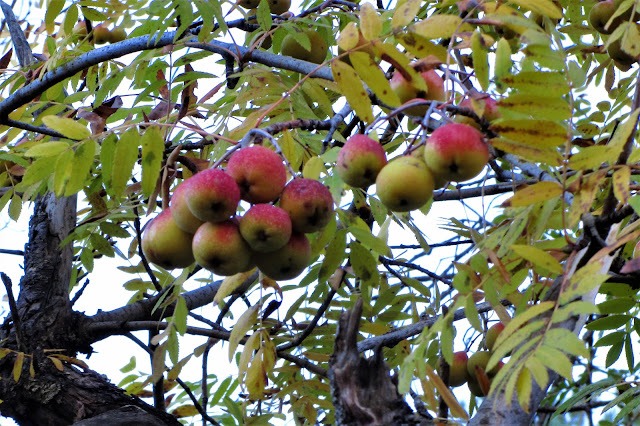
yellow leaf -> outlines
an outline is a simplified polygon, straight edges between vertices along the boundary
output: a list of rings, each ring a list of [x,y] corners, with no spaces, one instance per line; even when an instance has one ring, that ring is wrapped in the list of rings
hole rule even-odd
[[[423,37],[430,39],[449,38],[453,36],[456,32],[461,31],[462,19],[456,15],[432,15],[432,16],[413,25],[412,31]]]
[[[621,48],[631,56],[636,57],[640,55],[640,31],[636,24],[627,26],[627,30],[623,36],[621,40]]]
[[[610,149],[611,161],[616,160],[619,154],[622,150],[628,139],[634,131],[640,113],[640,109],[636,109],[628,118],[625,122],[618,126],[613,136],[607,145]]]
[[[608,146],[599,146],[592,146],[584,148],[569,159],[569,166],[575,170],[585,170],[598,168],[602,163],[611,161],[611,148]]]
[[[529,370],[525,368],[521,370],[518,376],[516,386],[516,393],[518,397],[518,401],[525,412],[529,413],[529,404],[531,395],[532,387],[532,378]]]
[[[520,207],[527,206],[534,203],[547,201],[562,195],[563,189],[559,183],[546,181],[542,181],[517,190],[513,196],[502,205],[506,207]]]
[[[480,85],[484,91],[488,90],[489,82],[489,74],[488,51],[481,34],[479,31],[474,31],[471,38],[471,43],[473,64],[476,76]]]
[[[409,31],[398,35],[400,43],[413,55],[418,58],[424,58],[429,56],[433,56],[444,63],[447,62],[448,55],[447,48],[432,42],[424,37],[420,36],[413,32]]]
[[[198,415],[199,413],[195,406],[190,404],[188,405],[183,405],[178,407],[171,411],[172,415],[178,418],[190,417]]]
[[[24,155],[28,157],[45,157],[56,156],[69,149],[70,147],[69,142],[59,141],[52,141],[38,144],[27,150]]]
[[[569,136],[566,127],[554,121],[548,120],[519,119],[509,120],[505,119],[491,123],[490,129],[502,137],[527,145],[540,148],[553,148],[562,145],[567,141]]]
[[[363,36],[367,40],[372,40],[378,38],[382,30],[382,19],[374,7],[371,3],[365,3],[361,5],[360,12],[360,26]]]
[[[261,333],[255,332],[246,341],[238,363],[238,377],[241,383],[242,382],[246,373],[247,368],[254,352],[256,350],[260,347],[260,339]]]
[[[307,161],[304,166],[303,171],[303,177],[316,180],[320,177],[321,173],[325,173],[327,170],[325,166],[324,161],[320,156],[314,156]]]
[[[250,398],[255,399],[261,399],[263,395],[267,382],[266,372],[263,365],[262,353],[264,349],[260,348],[254,357],[247,371],[245,383]]]
[[[495,148],[518,156],[526,160],[537,162],[541,162],[551,166],[559,166],[562,162],[562,157],[556,149],[542,148],[534,147],[507,140],[502,138],[491,139],[491,145]]]
[[[555,274],[562,274],[563,269],[560,263],[553,256],[546,252],[533,246],[527,245],[519,245],[515,244],[510,247],[515,253],[535,266],[539,266],[544,269]]]
[[[360,77],[376,95],[384,103],[392,107],[398,107],[401,103],[395,91],[391,90],[390,84],[385,75],[378,65],[369,54],[362,52],[355,52],[350,54],[351,64]]]
[[[468,420],[469,416],[459,403],[451,391],[444,383],[431,366],[427,364],[425,372],[430,381],[437,389],[441,398],[442,398],[449,408],[453,416]]]
[[[534,94],[539,93],[542,87],[546,92],[559,95],[568,93],[570,89],[569,84],[565,75],[561,73],[557,72],[529,71],[524,71],[514,75],[504,76],[500,82],[520,91]]]
[[[559,120],[568,119],[571,115],[571,111],[569,105],[566,100],[558,96],[553,96],[535,95],[531,93],[517,93],[498,101],[499,108],[506,108],[510,111],[516,112],[528,116],[535,117],[539,119]],[[549,88],[545,88],[545,92],[552,93]],[[542,83],[541,87],[546,86]]]
[[[214,304],[218,304],[226,297],[231,294],[239,287],[246,282],[249,277],[255,272],[255,268],[249,271],[236,274],[231,276],[225,277],[214,297]]]
[[[50,115],[42,118],[43,123],[48,127],[56,131],[66,137],[72,139],[79,140],[87,138],[91,136],[91,132],[86,126],[75,120],[69,118]]]
[[[231,331],[229,339],[229,361],[231,361],[240,342],[245,335],[254,325],[256,323],[259,306],[255,305],[242,314]]]
[[[14,362],[12,374],[15,382],[18,382],[20,378],[24,361],[25,355],[23,352],[17,352],[16,355]]]
[[[629,166],[624,166],[614,171],[612,181],[612,183],[614,194],[618,200],[624,204],[626,204],[629,198],[630,194],[629,186],[631,174]]]
[[[50,356],[48,357],[47,357],[54,365],[57,370],[62,371],[64,370],[64,367],[62,361],[54,357]]]
[[[421,0],[408,0],[398,6],[395,11],[392,20],[392,28],[396,29],[400,27],[403,27],[412,22],[417,15],[421,5]]]
[[[498,87],[502,87],[502,82],[506,76],[510,74],[513,63],[511,59],[511,48],[509,44],[509,41],[502,37],[497,44],[495,58],[495,62],[494,73],[496,82]]]
[[[333,77],[341,91],[349,103],[356,113],[363,121],[368,123],[372,122],[374,118],[372,110],[372,105],[366,90],[364,86],[353,68],[343,62],[338,60],[334,60],[331,65]]]
[[[562,18],[562,10],[551,0],[510,0],[510,3],[513,3],[544,16],[546,16],[552,19],[558,19]]]
[[[358,28],[355,22],[349,22],[341,32],[338,37],[337,41],[339,48],[345,51],[351,50],[357,46],[360,37]]]

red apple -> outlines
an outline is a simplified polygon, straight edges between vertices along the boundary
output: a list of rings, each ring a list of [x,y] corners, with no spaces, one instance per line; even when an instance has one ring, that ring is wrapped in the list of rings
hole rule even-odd
[[[203,222],[203,221],[194,216],[188,206],[187,200],[185,196],[190,181],[187,179],[177,186],[174,191],[170,201],[170,205],[173,218],[178,226],[184,231],[191,234],[194,234]]]
[[[249,209],[239,220],[239,228],[241,234],[253,251],[260,252],[269,252],[274,251],[284,246],[290,239],[292,231],[292,227],[291,220],[287,212],[276,206],[269,204],[256,204]]]
[[[275,280],[288,280],[294,278],[302,273],[309,265],[312,255],[310,242],[303,233],[294,232],[286,245],[279,249],[268,253],[255,253],[254,260],[259,269],[266,275]]]
[[[233,154],[229,160],[226,169],[227,173],[235,179],[240,189],[242,199],[252,203],[265,203],[273,201],[279,197],[285,185],[287,177],[286,170],[283,164],[282,158],[272,150],[260,145],[254,145],[254,146],[243,148]]]
[[[200,226],[193,238],[192,248],[195,259],[197,263],[206,269],[218,275],[228,276],[247,271],[253,267],[252,257],[252,253],[249,246],[242,237],[237,224],[231,220],[216,223],[206,222]]]
[[[218,222],[226,220],[235,214],[240,198],[240,190],[234,179],[228,174],[220,169],[206,169],[194,175],[181,185],[186,185],[184,197],[186,198],[188,207],[194,216],[203,221]]]
[[[334,204],[332,196],[329,190],[320,182],[312,179],[304,178],[296,178],[289,182],[284,189],[279,201],[279,206],[287,212],[291,219],[294,232],[310,233],[318,231],[325,227],[330,221],[333,215],[334,209]]]
[[[501,115],[498,109],[497,102],[492,98],[488,96],[482,96],[474,99],[466,98],[458,105],[461,108],[465,108],[473,111],[481,118],[483,118],[488,121],[492,121],[500,117]],[[459,114],[455,116],[455,122],[467,124],[480,129],[480,124],[470,117]]]
[[[184,231],[178,227],[173,218],[170,209],[165,209],[146,225],[141,240],[141,244],[143,252],[147,260],[166,269],[183,268],[189,266],[194,262],[194,258],[192,250],[192,235]]]
[[[428,90],[426,93],[417,89],[415,85],[407,81],[403,75],[397,69],[390,80],[390,85],[403,103],[407,102],[414,99],[445,101],[446,97],[444,81],[433,69],[419,73],[426,83]],[[408,115],[423,116],[428,109],[428,104],[408,108],[403,111]]]
[[[387,163],[386,154],[384,149],[380,143],[365,135],[361,134],[356,134],[348,139],[345,144],[340,150],[338,154],[336,166],[336,171],[344,182],[354,187],[365,188],[374,183],[379,172]]]
[[[467,370],[468,356],[465,351],[461,351],[453,353],[453,359],[452,363],[449,368],[449,378],[448,382],[451,387],[456,387],[461,385],[467,382],[469,376]]]
[[[424,158],[428,167],[438,178],[448,181],[466,181],[476,176],[484,169],[489,159],[488,145],[484,142],[482,133],[472,126],[458,123],[450,123],[442,126],[435,130],[427,140],[424,153]]]
[[[393,160],[383,167],[376,179],[376,193],[383,204],[392,211],[397,212],[404,212],[414,210],[419,208],[426,204],[432,197],[434,188],[434,179],[423,159],[412,156],[402,156]]]
[[[486,332],[485,341],[485,345],[489,351],[493,351],[496,340],[502,331],[504,330],[505,326],[502,322],[498,322],[490,327]]]

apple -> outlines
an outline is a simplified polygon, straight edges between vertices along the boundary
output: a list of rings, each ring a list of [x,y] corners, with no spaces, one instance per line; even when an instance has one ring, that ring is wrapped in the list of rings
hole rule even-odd
[[[189,266],[194,262],[194,258],[192,250],[192,235],[184,231],[178,227],[174,220],[170,209],[165,209],[146,225],[141,240],[141,246],[146,259],[151,262],[166,269],[183,268]]]
[[[493,350],[496,340],[503,329],[504,330],[505,326],[502,322],[498,322],[490,327],[486,332],[485,341],[485,345],[489,351]]]
[[[262,273],[275,280],[288,280],[296,277],[302,273],[309,265],[312,259],[312,255],[310,242],[304,234],[299,232],[294,232],[288,242],[281,248],[269,253],[256,253],[254,256],[254,261]]]
[[[366,188],[375,182],[377,176],[381,169],[387,164],[387,160],[385,151],[381,144],[368,136],[361,134],[356,134],[349,138],[340,150],[338,154],[336,165],[336,172],[345,183],[354,187],[362,188]]]
[[[483,373],[490,377],[495,376],[500,369],[504,364],[500,365],[496,365],[492,370],[486,372],[486,368],[492,355],[492,353],[488,351],[477,351],[468,358],[467,369],[468,372],[471,377],[477,377],[479,373],[478,370],[482,370],[482,374]]]
[[[235,214],[240,198],[240,190],[233,177],[222,170],[210,168],[202,171],[194,175],[181,184],[186,185],[184,197],[185,197],[190,211],[197,218],[203,221],[220,222],[228,219]]]
[[[206,269],[218,275],[228,276],[247,271],[253,267],[252,254],[250,247],[241,236],[238,226],[234,221],[229,220],[217,223],[207,222],[200,226],[194,236],[192,246],[193,250],[193,254],[197,263]]]
[[[473,111],[480,117],[490,122],[500,117],[501,115],[498,109],[497,101],[487,95],[481,95],[478,97],[473,99],[467,98],[462,101],[458,106],[460,108],[465,108]],[[455,117],[454,121],[458,123],[467,124],[480,129],[480,124],[470,117],[458,114]]]
[[[376,179],[376,192],[381,202],[392,211],[397,212],[404,212],[414,210],[419,208],[426,204],[432,197],[434,188],[434,179],[431,173],[422,159],[411,156],[401,156],[391,161],[383,167]]]
[[[472,126],[459,123],[450,123],[442,126],[435,130],[427,140],[424,153],[425,162],[434,175],[447,181],[466,181],[478,175],[485,167],[489,160],[489,150],[487,145],[484,141],[482,133]]]
[[[449,377],[448,384],[452,387],[457,387],[467,382],[469,377],[467,369],[468,357],[467,353],[464,351],[460,351],[453,354],[453,359],[452,363],[449,367]]]
[[[446,96],[444,84],[444,80],[433,70],[426,71],[419,73],[426,83],[428,90],[427,94],[418,90],[412,82],[407,81],[401,72],[395,70],[390,80],[390,85],[392,89],[398,96],[402,103],[415,99],[443,101],[446,100]],[[428,104],[408,108],[403,110],[406,114],[418,116],[424,116],[428,109]]]
[[[318,181],[306,178],[296,178],[289,182],[285,187],[279,201],[279,206],[288,213],[291,219],[293,230],[297,232],[310,233],[318,231],[325,227],[330,221],[334,212],[334,204],[332,196],[328,188]]]
[[[189,185],[189,179],[186,179],[175,188],[171,197],[170,206],[173,218],[179,228],[188,233],[194,234],[203,222],[203,221],[194,216],[188,206],[186,196],[185,198],[186,190]]]
[[[607,48],[607,52],[610,57],[619,65],[623,67],[628,69],[632,65],[639,61],[638,60],[623,50],[621,46],[621,40],[617,39],[610,43]]]
[[[125,31],[122,27],[117,27],[110,31],[110,35],[109,40],[112,43],[123,41],[127,38],[127,35]]]
[[[268,4],[270,10],[272,14],[281,15],[289,10],[291,4],[291,0],[266,0]],[[238,4],[242,7],[248,9],[254,9],[258,7],[260,0],[239,0]]]
[[[607,24],[616,11],[617,7],[613,0],[605,0],[594,4],[589,13],[588,20],[591,26],[599,32],[603,34],[611,34],[625,19],[624,14],[614,19],[607,28]]]
[[[249,147],[243,148],[233,154],[230,158],[225,171],[234,178],[240,189],[241,198],[251,203],[265,203],[273,201],[279,197],[286,183],[287,175],[282,159],[279,155],[269,148],[259,145],[255,145]]]
[[[109,42],[111,38],[111,33],[109,29],[103,24],[97,24],[93,29],[93,39],[96,44],[103,44]]]
[[[298,30],[299,33],[304,33],[308,38],[310,42],[310,50],[307,49],[297,41],[298,35],[289,34],[283,38],[281,49],[281,54],[287,56],[307,61],[318,64],[323,63],[327,55],[328,49],[327,43],[317,31],[310,29]]]
[[[290,239],[292,232],[292,227],[291,220],[287,212],[279,207],[269,204],[255,204],[239,219],[239,229],[241,234],[252,250],[259,252],[269,252],[274,251],[284,246]]]

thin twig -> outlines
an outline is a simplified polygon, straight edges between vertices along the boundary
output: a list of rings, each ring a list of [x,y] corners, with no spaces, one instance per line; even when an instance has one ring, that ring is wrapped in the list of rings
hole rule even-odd
[[[22,344],[22,337],[21,322],[17,305],[16,301],[13,294],[12,286],[12,282],[10,278],[4,272],[0,272],[0,277],[4,285],[6,290],[12,319],[14,324],[16,340],[16,344],[19,351],[23,351]]]

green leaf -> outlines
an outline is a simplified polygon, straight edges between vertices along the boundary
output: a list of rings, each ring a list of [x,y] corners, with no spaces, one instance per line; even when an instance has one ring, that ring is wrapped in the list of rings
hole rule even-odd
[[[586,327],[589,330],[610,330],[617,329],[627,324],[633,317],[630,315],[610,315],[605,317],[599,318],[587,324]]]
[[[531,263],[535,266],[538,266],[554,274],[561,274],[563,270],[562,265],[552,256],[548,253],[535,247],[526,245],[517,245],[515,244],[510,247],[515,253]]]
[[[434,14],[428,18],[413,25],[411,31],[425,38],[430,39],[450,38],[455,34],[463,30],[463,28],[468,29],[463,24],[462,20],[459,16],[455,15]]]
[[[55,116],[57,115],[49,115],[42,118],[43,123],[50,128],[56,131],[69,139],[80,140],[90,137],[91,133],[87,127],[79,122],[70,118]]]
[[[110,185],[107,189],[114,197],[118,197],[122,195],[128,182],[132,175],[133,167],[138,159],[138,150],[140,137],[136,129],[130,129],[121,135],[115,146],[112,168]]]
[[[367,229],[363,229],[356,226],[350,226],[348,230],[364,247],[368,248],[381,255],[387,256],[391,256],[391,251],[386,242],[379,238],[371,234],[371,232]]]
[[[555,348],[547,346],[539,346],[533,355],[537,359],[548,368],[556,372],[571,382],[572,379],[572,372],[573,366],[567,355]]]
[[[319,283],[323,283],[327,281],[332,274],[339,268],[346,256],[346,230],[340,229],[335,234],[333,238],[325,250],[324,258],[321,267],[320,267],[318,279]]]
[[[487,91],[489,86],[489,71],[488,52],[487,47],[480,31],[477,30],[473,32],[471,39],[472,57],[475,74],[481,87],[485,91]]]
[[[48,3],[45,14],[45,21],[44,19],[46,29],[49,34],[53,33],[55,30],[55,21],[61,13],[65,3],[65,0],[50,0]]]
[[[53,189],[56,195],[60,196],[64,195],[65,190],[67,183],[70,178],[73,171],[74,164],[73,163],[74,152],[71,149],[63,152],[57,157],[55,171],[53,178]]]
[[[612,345],[607,353],[605,361],[605,367],[609,367],[613,365],[619,359],[623,349],[624,342],[620,342]]]
[[[72,169],[67,179],[64,192],[64,196],[70,196],[80,191],[87,183],[87,179],[93,166],[97,148],[96,142],[92,140],[88,140],[79,144],[75,151],[72,161],[70,162],[72,165]]]
[[[342,61],[334,60],[331,64],[332,74],[340,90],[356,113],[362,120],[368,123],[372,122],[374,118],[372,110],[372,105],[366,90],[354,69]]]
[[[357,277],[366,282],[372,286],[377,286],[380,277],[377,267],[377,261],[373,256],[370,251],[357,242],[352,242],[350,245],[350,258],[353,269]]]
[[[513,3],[544,16],[548,17],[552,19],[558,19],[562,18],[562,10],[551,0],[510,0],[510,3]]]
[[[181,335],[185,335],[187,328],[187,318],[189,311],[184,297],[179,296],[176,301],[175,307],[173,315],[173,322],[175,326],[177,331]]]
[[[66,150],[70,150],[70,143],[63,141],[52,141],[50,142],[44,142],[34,146],[26,151],[24,155],[27,157],[47,157],[56,156],[60,154]]]
[[[149,196],[155,189],[162,166],[165,145],[160,128],[153,125],[145,130],[141,140],[142,150],[142,189],[144,196]]]

